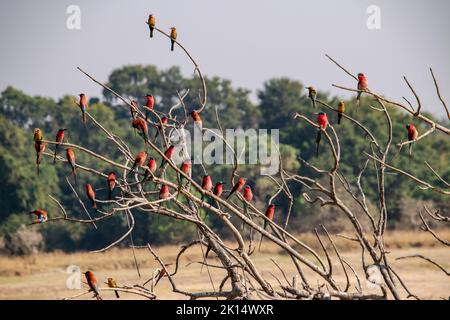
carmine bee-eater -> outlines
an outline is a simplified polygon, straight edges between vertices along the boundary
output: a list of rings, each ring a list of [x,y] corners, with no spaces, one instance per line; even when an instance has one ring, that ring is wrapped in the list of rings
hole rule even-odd
[[[58,147],[60,143],[63,143],[64,139],[65,131],[68,129],[59,129],[57,133],[55,141],[58,143],[56,144],[55,145],[54,159],[53,163],[56,163],[56,159]]]
[[[173,156],[175,151],[175,147],[174,145],[170,145],[167,150],[166,150],[164,154],[167,159],[171,160]],[[162,169],[168,164],[168,161],[164,158],[163,158],[159,168]]]
[[[192,165],[191,159],[185,159],[182,163],[180,169],[185,175],[189,176],[191,175],[191,171]],[[183,175],[180,175],[180,185],[181,187],[184,177]]]
[[[79,102],[79,106],[82,113],[82,119],[84,124],[86,124],[86,116],[85,112],[87,111],[88,107],[88,102],[86,97],[84,93],[80,93],[82,94],[79,94],[80,99]]]
[[[317,107],[316,106],[316,100],[317,92],[314,87],[310,86],[308,88],[307,86],[308,93],[308,97],[311,99],[313,108]]]
[[[138,130],[142,135],[145,142],[147,142],[148,132],[148,127],[147,122],[143,119],[138,117],[132,121],[132,127]]]
[[[112,278],[108,278],[108,287],[112,288],[116,288],[118,287],[116,282],[115,279]],[[118,290],[114,291],[117,298],[120,298],[118,291],[116,291]]]
[[[136,114],[139,109],[139,105],[137,101],[136,100],[132,100],[130,104],[131,104],[130,108],[130,112],[133,120],[136,118]]]
[[[74,176],[75,184],[77,183],[76,173],[76,169],[75,154],[72,148],[67,148],[66,151],[66,156],[67,160],[70,165],[72,169],[71,174]]]
[[[175,27],[173,27],[172,26],[170,35],[171,41],[171,51],[174,51],[174,45],[177,38],[177,31]]]
[[[33,224],[36,224],[46,222],[48,219],[47,212],[43,210],[33,210],[35,211],[31,211],[30,214],[34,214],[37,218],[38,219],[34,221]]]
[[[357,96],[357,105],[359,106],[360,97],[362,93],[362,91],[364,91],[368,89],[368,81],[366,77],[363,73],[358,73],[358,82],[357,89],[359,90]]]
[[[143,180],[142,179],[141,183],[145,183],[149,177],[151,173],[155,173],[157,166],[156,162],[154,158],[150,157],[148,163],[147,161],[147,165],[148,169],[146,169]]]
[[[201,186],[203,190],[207,191],[211,191],[212,185],[212,181],[210,176],[208,175],[204,175],[202,179],[202,184]],[[203,194],[201,198],[202,202],[204,200],[205,196],[205,194]]]
[[[143,166],[145,162],[148,155],[149,154],[145,151],[142,151],[138,153],[138,154],[135,158],[134,162],[128,174],[129,175],[136,169]]]
[[[243,197],[245,200],[243,204],[244,210],[245,215],[248,216],[248,203],[252,201],[253,197],[253,194],[250,186],[248,185],[247,184],[244,188],[243,193]],[[242,227],[243,228],[244,226],[244,222],[243,220]]]
[[[223,192],[223,185],[226,183],[222,182],[217,182],[214,187],[213,192],[214,195],[220,198]],[[219,205],[217,201],[213,201],[213,206],[217,208],[219,207]]]
[[[149,94],[147,94],[146,97],[146,109],[145,118],[146,122],[148,120],[148,116],[150,112],[149,109],[151,110],[155,109],[154,108],[155,101],[153,96]]]
[[[40,167],[42,153],[45,151],[45,143],[44,141],[40,141],[36,140],[34,145],[36,153],[36,157],[37,173],[38,177],[40,173]]]
[[[413,123],[409,123],[411,124],[406,125],[406,127],[408,135],[408,139],[409,141],[414,141],[416,140],[418,136],[418,132]],[[411,142],[409,145],[409,154],[411,157],[412,152],[412,148],[413,142]]]
[[[162,185],[160,191],[159,195],[159,199],[165,199],[169,198],[170,194],[169,189],[167,185]]]
[[[271,221],[272,221],[274,216],[275,210],[275,206],[274,204],[270,204],[267,208],[265,214],[266,218]],[[259,251],[263,240],[264,235],[262,233],[259,246]],[[267,220],[264,220],[264,230],[267,228],[268,222]]]
[[[150,38],[152,38],[153,37],[153,33],[155,25],[155,19],[154,15],[150,14],[148,18],[148,22],[150,33]]]
[[[116,184],[116,176],[115,172],[110,172],[107,177],[107,184],[109,192],[108,197],[109,200],[113,199],[112,198],[112,194]]]
[[[316,140],[317,147],[316,150],[316,156],[320,155],[319,154],[319,146],[321,139],[322,130],[320,129],[326,130],[328,126],[329,123],[328,122],[327,116],[325,113],[321,112],[318,114],[317,123],[320,127],[318,130]]]
[[[195,110],[191,112],[191,116],[193,120],[195,125],[200,129],[201,132],[202,128],[202,121],[200,117],[200,116],[197,111],[195,111]]]
[[[95,199],[95,193],[93,188],[91,184],[87,183],[85,187],[86,189],[86,194],[87,196],[91,201],[94,209],[98,208],[97,207]]]
[[[97,279],[91,271],[86,271],[85,274],[85,278],[86,276],[87,283],[90,289],[94,294],[94,297],[98,300],[102,300],[102,299],[99,294],[98,287]]]
[[[166,269],[168,269],[169,266],[173,264],[171,263],[167,263],[169,264],[164,264],[164,269],[163,267],[158,275],[158,277],[156,281],[155,282],[154,286],[156,286],[160,279],[166,275],[167,274]]]
[[[338,122],[336,123],[340,124],[341,123],[342,115],[345,111],[345,103],[342,101],[340,101],[338,105]]]
[[[246,181],[244,178],[239,178],[239,180],[235,184],[230,192],[226,198],[227,201],[234,193],[239,192],[240,192],[244,185],[245,185]]]
[[[157,127],[156,133],[154,139],[155,141],[158,136],[160,131],[162,132],[162,131],[167,124],[168,122],[168,118],[164,116],[164,117],[161,118],[161,125],[160,123]]]

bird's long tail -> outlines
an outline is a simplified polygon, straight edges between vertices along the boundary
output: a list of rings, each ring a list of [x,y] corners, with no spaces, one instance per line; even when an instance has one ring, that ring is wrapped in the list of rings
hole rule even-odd
[[[319,147],[321,139],[321,131],[320,128],[317,134],[316,141],[317,146],[316,149],[316,157],[318,157],[319,153]]]
[[[341,123],[342,116],[342,113],[338,113],[338,123],[337,121],[338,125]]]
[[[154,29],[150,27],[150,38],[154,37],[153,36],[153,31]]]
[[[174,42],[175,44],[174,40],[171,40],[171,51],[174,51]]]
[[[76,169],[74,164],[71,164],[72,168],[71,174],[75,177],[74,178],[75,185],[77,185],[77,182]]]
[[[357,107],[359,107],[360,103],[360,99],[362,92],[358,92],[356,100]]]
[[[97,207],[95,199],[92,199],[92,204],[94,209],[97,209]]]
[[[258,251],[260,251],[261,245],[263,241],[264,236],[262,233],[261,236],[259,246]],[[264,230],[266,229],[267,225],[267,221],[264,221]]]
[[[41,156],[39,152],[38,151],[36,159],[37,170],[37,174],[39,177],[40,171],[40,158]]]
[[[113,189],[109,188],[108,199],[111,200],[112,198],[112,190]]]
[[[118,291],[115,291],[116,298],[120,298]]]
[[[412,156],[412,151],[413,143],[410,143],[409,146],[409,156]]]
[[[312,100],[313,107],[315,110],[316,106],[316,98],[315,97],[311,98]]]

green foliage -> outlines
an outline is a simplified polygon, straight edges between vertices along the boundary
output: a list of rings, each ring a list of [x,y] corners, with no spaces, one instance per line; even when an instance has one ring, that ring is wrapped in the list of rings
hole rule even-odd
[[[35,209],[46,209],[51,217],[60,215],[60,209],[47,195],[52,195],[61,201],[73,217],[86,218],[86,214],[66,183],[66,176],[73,182],[67,163],[59,161],[54,165],[50,157],[43,157],[40,177],[36,175],[35,155],[33,144],[33,128],[42,128],[45,139],[54,140],[58,128],[66,128],[67,141],[82,145],[115,161],[123,161],[123,155],[89,119],[85,128],[74,96],[65,96],[58,100],[29,95],[9,86],[0,96],[0,201],[2,205],[0,235],[13,240],[24,233],[16,234],[21,225],[29,223],[34,219],[27,213]],[[340,171],[349,177],[350,182],[354,182],[366,159],[363,152],[370,152],[373,147],[364,132],[344,118],[341,125],[337,125],[337,115],[319,106],[313,108],[304,85],[297,81],[285,78],[269,79],[257,93],[258,101],[253,103],[248,89],[233,87],[231,81],[217,77],[206,78],[208,90],[208,104],[202,115],[204,127],[218,128],[217,114],[222,128],[280,129],[280,147],[285,171],[310,176],[313,172],[300,158],[316,166],[327,168],[334,164],[326,139],[322,139],[319,158],[315,156],[316,131],[303,121],[292,117],[298,112],[315,121],[318,111],[324,111],[338,134],[342,146]],[[148,92],[156,97],[155,109],[167,112],[178,100],[177,90],[181,94],[189,87],[185,102],[188,112],[199,107],[198,96],[202,89],[197,78],[183,76],[177,67],[159,71],[155,66],[133,65],[114,70],[109,77],[109,85],[122,96],[137,98],[141,106],[145,103],[145,96]],[[389,107],[393,125],[393,145],[387,161],[433,184],[444,186],[437,177],[433,176],[424,164],[425,160],[448,181],[450,177],[450,144],[447,137],[437,131],[414,145],[412,158],[405,148],[399,153],[395,145],[406,138],[405,126],[412,118]],[[57,222],[31,227],[42,234],[46,249],[74,250],[99,248],[116,240],[126,231],[128,223],[125,215],[118,215],[98,224],[98,231],[91,225]],[[133,234],[134,244],[179,242],[196,237],[197,231],[193,225],[162,217],[158,218],[140,211],[133,211],[136,225]],[[135,154],[143,149],[142,139],[131,130],[129,109],[108,92],[103,91],[104,99],[90,96],[89,112],[103,125],[126,141]],[[418,200],[432,202],[444,211],[449,210],[448,201],[436,192],[421,190],[403,176],[390,174],[385,177],[390,226],[398,226],[401,217],[405,215],[404,204]],[[368,107],[376,103],[364,96],[358,111],[354,99],[346,102],[346,113],[359,120],[372,132],[383,147],[388,137],[385,114]],[[278,190],[269,178],[260,175],[258,165],[239,165],[238,175],[246,176],[255,193],[255,205],[264,210],[270,197]],[[315,223],[312,218],[317,209],[309,205],[301,196],[303,189],[298,184],[292,189],[294,200],[291,229],[302,230],[309,225],[304,223],[305,219]],[[98,199],[106,198],[106,181],[84,172],[79,172],[76,190],[93,216],[97,215],[86,200],[84,183],[93,183]],[[371,162],[361,180],[369,201],[375,205],[378,201],[376,170]],[[87,154],[76,151],[76,162],[106,173],[112,170],[108,165]],[[217,165],[207,168],[214,181],[227,182],[225,189],[231,188],[229,178],[232,165]],[[281,192],[274,201],[277,205],[276,221],[284,222],[288,199]],[[318,98],[336,107],[338,99],[319,91]],[[208,222],[215,231],[222,233],[220,221],[207,215]],[[199,179],[203,174],[202,167],[194,164],[193,175]],[[413,121],[420,132],[428,130],[423,124]],[[174,112],[180,117],[185,114],[181,107]],[[324,217],[335,217],[334,212],[323,212]],[[65,150],[60,149],[57,153],[65,159]],[[146,190],[154,190],[153,186],[147,185]],[[49,144],[46,151],[55,149]],[[108,206],[99,204],[107,212]],[[128,239],[121,244],[129,245]]]

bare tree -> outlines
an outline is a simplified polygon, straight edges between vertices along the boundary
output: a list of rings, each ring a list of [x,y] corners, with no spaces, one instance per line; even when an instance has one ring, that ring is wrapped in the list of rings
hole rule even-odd
[[[56,198],[50,197],[60,208],[62,215],[51,217],[48,222],[63,220],[67,222],[92,224],[100,228],[102,221],[116,215],[126,215],[129,228],[118,240],[94,252],[106,251],[130,236],[135,224],[133,212],[139,211],[149,215],[159,215],[193,224],[198,231],[199,237],[181,247],[172,273],[167,268],[166,263],[150,245],[132,248],[144,248],[157,260],[161,267],[150,279],[133,287],[103,288],[99,290],[117,290],[139,295],[152,299],[156,298],[153,288],[160,276],[167,275],[173,291],[193,299],[217,297],[229,299],[252,299],[256,298],[273,299],[385,299],[420,298],[411,292],[391,265],[384,241],[388,216],[386,201],[385,177],[387,169],[409,177],[412,183],[445,195],[450,195],[449,184],[443,189],[389,164],[388,156],[394,146],[389,108],[400,108],[431,127],[414,141],[401,142],[398,147],[424,139],[436,129],[450,136],[450,129],[432,120],[421,113],[421,101],[413,88],[405,77],[406,82],[417,102],[416,108],[406,99],[408,105],[390,100],[380,94],[368,89],[361,92],[373,97],[378,106],[370,106],[383,114],[388,130],[388,141],[381,141],[361,122],[344,113],[343,117],[350,122],[367,137],[372,152],[366,154],[356,181],[351,183],[341,170],[341,145],[338,133],[331,124],[325,131],[305,114],[296,114],[295,118],[314,130],[320,131],[332,155],[332,165],[328,168],[320,168],[302,158],[299,159],[315,173],[311,176],[303,176],[286,171],[281,160],[278,172],[269,177],[277,190],[271,197],[269,203],[283,194],[288,200],[285,223],[277,224],[262,211],[237,194],[239,201],[226,200],[202,189],[200,183],[184,172],[163,152],[170,145],[173,134],[184,130],[189,120],[189,113],[184,102],[188,89],[182,94],[178,93],[179,100],[167,114],[148,109],[158,121],[147,120],[147,125],[161,127],[162,144],[145,138],[145,146],[168,163],[159,176],[150,172],[150,184],[156,187],[155,191],[146,191],[142,188],[141,173],[128,174],[134,158],[127,143],[86,112],[89,119],[104,133],[106,140],[115,145],[124,158],[122,162],[113,161],[106,155],[100,155],[83,146],[71,143],[60,143],[64,147],[69,147],[94,157],[121,173],[116,182],[121,195],[110,200],[95,199],[100,203],[108,204],[111,209],[106,212],[98,210],[100,217],[84,219],[74,218],[68,215],[63,205]],[[301,196],[308,202],[333,207],[348,220],[352,227],[353,235],[339,235],[359,244],[364,275],[358,275],[356,268],[343,258],[332,236],[322,224],[314,230],[318,243],[323,250],[319,253],[287,230],[294,201],[292,186],[299,184],[306,190]],[[218,268],[224,270],[224,279],[219,283],[212,283],[213,291],[192,292],[177,286],[176,275],[180,268],[179,259],[190,247],[201,246],[204,260],[199,262],[209,268]],[[291,258],[296,274],[287,274],[274,259],[272,261],[282,276],[273,274],[274,282],[264,277],[254,260],[257,234],[274,244]],[[378,202],[376,207],[367,205],[365,190],[361,181],[369,164],[374,166],[378,183]],[[201,84],[198,113],[205,109],[207,100],[207,85],[198,64],[181,43],[174,41],[192,62]],[[220,235],[210,228],[200,213],[201,209],[216,217],[232,236],[233,244],[226,244]],[[133,110],[136,117],[145,119],[144,111],[83,70],[78,69]],[[369,278],[372,269],[378,270],[381,275],[378,293],[365,293],[361,286],[361,278]],[[231,184],[235,184],[235,178],[240,169],[235,148],[227,143],[234,155],[234,166],[229,178]],[[97,169],[76,164],[76,168],[106,180],[107,176]],[[345,282],[336,280],[336,270],[332,267],[335,258],[345,274]],[[162,199],[157,198],[161,184],[169,187],[170,196]],[[221,265],[211,265],[205,254],[212,250]],[[338,113],[338,110],[324,101],[315,100],[323,109]],[[433,234],[439,241],[448,246],[448,241],[442,240],[430,229],[421,215],[425,230]],[[431,217],[440,221],[448,222],[448,217],[426,211]],[[326,56],[353,79],[357,78],[328,55]],[[305,273],[306,268],[321,280],[315,284]],[[448,114],[447,107],[441,97],[436,79],[431,71],[439,98]],[[226,142],[217,111],[217,124],[221,134],[219,138]],[[219,204],[215,206],[203,200],[204,195]],[[360,90],[333,85],[344,90],[356,92]],[[182,117],[174,116],[175,110],[182,108]],[[168,38],[168,34],[158,28],[153,29]],[[54,157],[53,150],[46,150],[45,155]],[[166,178],[165,172],[170,172],[176,179]],[[164,116],[170,120],[165,126],[162,122]],[[247,232],[242,232],[241,225],[245,225]],[[57,161],[67,161],[62,157],[58,156]],[[49,145],[56,144],[52,141],[44,141]],[[206,175],[208,169],[202,165]],[[430,166],[432,173],[439,176]],[[262,224],[266,224],[270,227],[265,229]],[[181,139],[181,146],[187,143]],[[358,210],[353,210],[355,202]],[[249,209],[244,211],[243,204]],[[181,184],[181,178],[187,183]]]

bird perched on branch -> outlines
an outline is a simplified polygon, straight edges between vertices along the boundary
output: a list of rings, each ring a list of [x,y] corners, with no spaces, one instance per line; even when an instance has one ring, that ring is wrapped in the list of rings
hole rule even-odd
[[[319,146],[321,139],[322,130],[320,129],[326,130],[329,124],[328,121],[327,116],[325,113],[321,112],[318,114],[317,123],[320,127],[318,130],[316,140],[317,147],[316,150],[316,156],[320,155],[319,154]]]
[[[76,172],[76,167],[75,154],[72,148],[67,148],[66,151],[66,156],[67,160],[71,167],[71,173],[74,177],[75,184],[77,183]]]
[[[41,142],[42,144],[43,136],[42,131],[38,128],[35,128],[34,131],[34,141],[40,144]]]
[[[250,203],[251,202],[253,198],[253,194],[250,186],[248,185],[246,185],[242,193],[243,193],[243,197],[245,200],[243,204],[244,210],[245,215],[248,216],[248,203]],[[244,228],[244,220],[242,223],[242,228]]]
[[[163,170],[168,163],[168,160],[170,160],[171,160],[173,156],[175,151],[175,147],[174,145],[170,145],[167,150],[166,150],[164,154],[167,159],[163,158],[159,168]]]
[[[189,176],[191,175],[191,171],[192,165],[191,159],[185,159],[182,163],[180,169],[185,175]],[[186,178],[182,175],[180,175],[180,188],[181,188],[183,181]]]
[[[137,112],[139,109],[139,105],[137,101],[136,100],[132,100],[130,104],[131,104],[130,109],[130,111],[133,121],[136,117]]]
[[[270,203],[266,210],[265,215],[265,216],[268,220],[272,221],[274,216],[275,210],[275,205]],[[265,235],[261,234],[260,244],[259,245],[259,249],[257,250],[261,250],[260,249],[264,236]],[[263,227],[265,231],[269,222],[266,220],[264,220],[264,225]]]
[[[153,37],[153,33],[155,25],[155,19],[154,15],[150,14],[148,18],[148,22],[150,33],[150,38],[152,38]]]
[[[408,140],[412,142],[409,145],[409,153],[410,157],[412,155],[412,151],[413,141],[415,141],[416,140],[418,136],[418,132],[413,123],[409,123],[411,124],[406,125],[406,127],[408,135]]]
[[[155,109],[154,108],[155,101],[153,96],[149,94],[147,94],[146,97],[146,108],[145,119],[147,122],[149,114],[150,113],[149,109],[151,110]]]
[[[314,109],[316,106],[316,100],[317,92],[315,88],[311,86],[309,86],[308,88],[307,86],[308,93],[308,97],[311,99],[313,107]]]
[[[145,162],[148,155],[149,154],[145,151],[140,151],[136,157],[135,156],[134,162],[127,176],[129,175],[136,169],[143,166]]]
[[[39,140],[35,141],[34,147],[36,152],[36,158],[37,172],[38,177],[40,173],[40,166],[42,153],[45,151],[45,142],[43,141],[37,141]]]
[[[110,172],[107,177],[107,183],[109,192],[108,197],[109,200],[113,199],[112,198],[112,194],[116,184],[116,176],[115,172]]]
[[[148,132],[148,127],[147,122],[143,119],[138,117],[132,121],[132,127],[136,129],[140,132],[143,137],[144,141],[147,142]]]
[[[55,141],[58,143],[56,145],[55,143],[54,159],[53,163],[56,163],[56,158],[59,144],[63,143],[64,141],[65,131],[68,129],[59,129],[57,133]]]
[[[33,224],[36,224],[46,222],[48,219],[47,212],[43,210],[33,210],[35,211],[31,211],[30,214],[34,214],[37,218],[38,219],[34,221]]]
[[[201,132],[202,128],[202,121],[200,117],[200,116],[197,111],[195,111],[195,110],[191,112],[191,116],[193,120],[195,125],[200,129]]]
[[[173,264],[171,263],[167,263],[169,264],[164,264],[164,269],[163,267],[158,275],[158,277],[156,281],[155,282],[154,286],[156,286],[158,282],[159,282],[161,278],[165,276],[167,274],[166,269],[171,265]]]
[[[345,103],[342,101],[340,101],[338,105],[338,122],[336,123],[340,124],[341,123],[342,115],[345,111]]]
[[[217,182],[214,187],[213,192],[214,195],[220,198],[223,192],[223,185],[226,183],[222,182]],[[217,208],[219,207],[219,206],[218,202],[214,200],[212,205]]]
[[[95,193],[93,188],[91,184],[89,184],[89,183],[85,185],[86,193],[87,196],[91,201],[94,209],[98,208],[97,207],[95,199]]]
[[[87,283],[90,289],[94,294],[94,297],[98,300],[102,300],[101,296],[99,295],[97,279],[91,271],[86,271],[85,274],[85,278],[86,276]]]
[[[227,201],[234,193],[239,192],[240,192],[244,185],[245,185],[246,181],[244,178],[239,178],[226,198]]]
[[[116,281],[112,278],[108,278],[108,287],[112,288],[116,288],[118,287]],[[118,290],[114,291],[117,298],[120,298],[118,291],[116,291]]]
[[[156,171],[157,167],[157,166],[156,162],[154,158],[150,157],[148,162],[147,163],[148,170],[147,168],[144,175],[144,177],[141,182],[141,183],[145,183],[149,177],[151,173],[153,173]]]
[[[203,190],[207,191],[211,191],[212,185],[212,181],[210,176],[208,175],[204,175],[202,179],[202,184],[201,186]],[[201,201],[203,202],[204,199],[206,195],[204,194],[202,194]]]
[[[363,73],[358,73],[358,82],[357,89],[359,90],[357,96],[357,105],[359,106],[360,97],[362,93],[362,91],[364,91],[368,89],[368,81],[366,77]]]
[[[86,125],[86,114],[85,114],[88,108],[88,102],[85,94],[84,93],[80,93],[82,94],[79,94],[80,99],[79,102],[79,106],[82,113],[82,119],[84,124]]]
[[[177,31],[175,27],[173,27],[172,26],[170,35],[171,41],[171,51],[174,51],[174,45],[177,38]]]
[[[160,124],[155,128],[157,129],[156,132],[154,139],[155,141],[158,136],[160,131],[162,132],[162,131],[167,124],[168,122],[168,118],[164,116],[164,117],[161,118],[161,124]]]
[[[169,198],[170,195],[169,188],[168,186],[164,184],[163,186],[162,184],[159,195],[159,199],[165,199]]]

